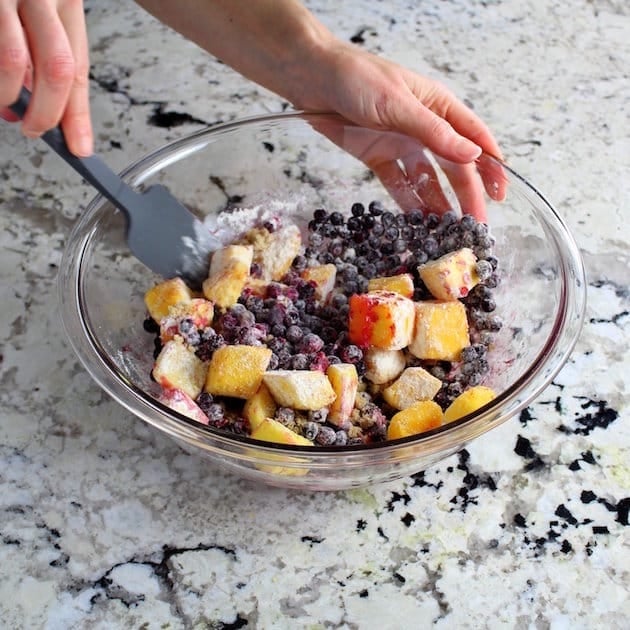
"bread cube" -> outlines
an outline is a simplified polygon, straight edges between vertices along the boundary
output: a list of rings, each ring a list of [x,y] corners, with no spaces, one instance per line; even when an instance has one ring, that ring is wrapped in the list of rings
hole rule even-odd
[[[362,348],[376,347],[385,350],[395,350],[404,348],[409,344],[413,332],[415,316],[414,302],[398,293],[390,291],[375,291],[363,294],[354,294],[349,298],[348,331],[351,342]]]
[[[472,250],[468,248],[462,248],[419,266],[418,270],[420,277],[434,298],[447,301],[466,297],[470,291],[479,281],[476,271],[476,265],[477,259]]]
[[[295,225],[288,225],[271,232],[265,228],[254,228],[245,234],[244,241],[250,244],[253,248],[253,261],[259,266],[261,278],[267,282],[280,280],[290,269],[294,259],[299,254],[302,244],[300,229]]]
[[[337,397],[327,376],[319,370],[276,370],[266,372],[263,377],[263,381],[270,391],[274,399],[279,406],[288,407],[298,410],[316,410],[330,405]]]
[[[467,317],[464,305],[458,301],[451,301],[445,302],[430,300],[415,303],[415,326],[412,340],[408,348],[411,354],[421,359],[434,360],[457,361],[460,357],[461,350],[470,344]]]
[[[164,389],[158,397],[158,400],[172,409],[202,424],[209,424],[209,419],[201,409],[194,400],[181,390],[177,389]]]
[[[336,280],[336,266],[331,263],[306,268],[301,274],[301,277],[308,282],[314,283],[316,300],[321,303],[325,303],[334,288]]]
[[[253,430],[267,418],[273,418],[277,408],[277,405],[266,385],[262,382],[256,393],[247,400],[243,409],[243,416],[248,420],[251,431]]]
[[[406,359],[403,350],[384,350],[372,347],[367,349],[364,354],[365,374],[365,378],[374,384],[381,385],[390,382],[399,376],[405,367],[406,363]]]
[[[395,414],[392,418],[387,428],[387,439],[391,440],[416,435],[441,426],[443,419],[443,415],[442,410],[438,404],[433,401],[428,400],[418,402],[411,406]]]
[[[385,401],[394,408],[401,410],[411,406],[417,402],[424,400],[432,400],[440,389],[442,384],[440,380],[421,367],[408,367],[402,373],[392,384],[383,390],[382,394]]]
[[[328,367],[326,374],[336,395],[335,400],[330,404],[327,419],[330,423],[340,427],[344,426],[348,421],[353,411],[357,394],[359,381],[356,367],[352,364],[345,364],[333,364]]]
[[[475,386],[466,390],[454,399],[444,413],[444,422],[451,422],[476,411],[490,402],[496,397],[496,393],[492,389],[485,386]]]
[[[271,350],[263,346],[235,345],[226,345],[217,349],[213,354],[208,367],[204,390],[213,395],[225,396],[246,399],[250,398],[258,391],[272,354]]]
[[[412,298],[414,293],[414,285],[412,275],[408,273],[405,273],[392,276],[371,278],[368,282],[368,292],[379,290],[391,291],[402,295],[408,298]]]
[[[203,283],[202,287],[204,296],[218,306],[222,308],[228,308],[236,303],[242,291],[249,276],[253,257],[253,247],[249,245],[230,245],[214,252],[211,259],[208,278]]]
[[[157,383],[166,389],[180,390],[194,400],[201,393],[206,376],[207,365],[202,361],[179,339],[175,339],[166,343],[162,348],[155,362],[152,373]]]
[[[193,294],[191,290],[181,278],[173,278],[157,284],[147,291],[144,296],[144,301],[149,314],[155,322],[159,323],[162,319],[168,315],[170,308],[176,305],[190,302],[193,298]]]

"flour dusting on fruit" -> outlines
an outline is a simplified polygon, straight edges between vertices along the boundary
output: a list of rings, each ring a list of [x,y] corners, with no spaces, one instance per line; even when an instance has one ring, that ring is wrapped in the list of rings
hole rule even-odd
[[[316,208],[305,230],[291,220],[298,208],[259,205],[226,213],[210,227],[224,245],[214,249],[201,293],[194,292],[179,278],[171,278],[147,289],[145,330],[157,336],[152,376],[163,389],[160,402],[204,425],[266,441],[295,445],[340,446],[383,441],[423,433],[471,413],[494,399],[494,392],[482,384],[489,370],[487,352],[503,322],[495,313],[493,290],[499,284],[498,261],[493,255],[494,240],[485,224],[449,211],[441,217],[421,212],[392,213],[375,201],[366,206],[357,202],[345,213]]]

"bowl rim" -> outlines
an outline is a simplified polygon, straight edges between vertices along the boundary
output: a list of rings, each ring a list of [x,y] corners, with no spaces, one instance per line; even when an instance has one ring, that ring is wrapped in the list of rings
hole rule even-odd
[[[87,325],[83,316],[85,299],[81,289],[84,272],[84,255],[99,220],[98,210],[106,201],[100,193],[92,198],[71,231],[64,249],[58,280],[58,292],[66,336],[80,361],[93,379],[113,398],[134,415],[175,438],[199,447],[199,438],[210,438],[223,446],[254,447],[261,452],[308,455],[311,460],[336,456],[362,455],[368,452],[386,452],[408,446],[425,446],[423,453],[430,453],[440,449],[442,438],[457,440],[460,433],[465,433],[464,444],[519,413],[533,401],[549,385],[568,359],[580,335],[586,311],[586,280],[584,266],[579,249],[565,222],[546,197],[525,178],[510,167],[506,162],[484,152],[480,158],[492,160],[509,173],[540,201],[545,213],[539,217],[552,240],[555,251],[560,252],[560,242],[568,258],[558,255],[562,291],[560,302],[550,333],[534,361],[510,386],[484,407],[452,422],[416,435],[380,442],[333,446],[287,445],[258,440],[245,435],[233,434],[201,424],[163,404],[121,374]],[[254,125],[321,118],[334,119],[357,128],[361,127],[334,113],[288,110],[280,113],[248,116],[206,127],[164,144],[140,157],[120,172],[121,177],[133,186],[139,185],[153,173],[180,159],[178,151],[192,153],[205,146],[212,137]],[[75,336],[80,331],[88,342],[88,350],[80,345]],[[531,392],[519,399],[519,395],[533,382]],[[545,364],[549,369],[541,376]]]

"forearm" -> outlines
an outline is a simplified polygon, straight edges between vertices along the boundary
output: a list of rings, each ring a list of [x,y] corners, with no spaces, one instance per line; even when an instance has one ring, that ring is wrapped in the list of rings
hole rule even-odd
[[[282,96],[298,107],[314,109],[327,106],[324,84],[319,88],[312,81],[321,81],[321,73],[310,71],[316,59],[323,59],[331,48],[342,44],[298,0],[178,0],[136,0],[139,4],[155,16],[246,77]]]

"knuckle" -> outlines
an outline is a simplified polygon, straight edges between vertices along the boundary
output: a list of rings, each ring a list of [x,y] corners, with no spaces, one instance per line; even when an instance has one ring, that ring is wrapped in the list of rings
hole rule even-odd
[[[450,124],[443,118],[437,115],[435,115],[430,122],[428,131],[430,135],[436,138],[444,138],[448,136],[452,131]]]
[[[41,69],[44,81],[51,87],[65,87],[73,81],[75,77],[75,62],[71,54],[59,53],[46,60]]]
[[[23,76],[28,67],[29,59],[26,49],[17,47],[4,47],[0,46],[0,74],[7,76]]]

